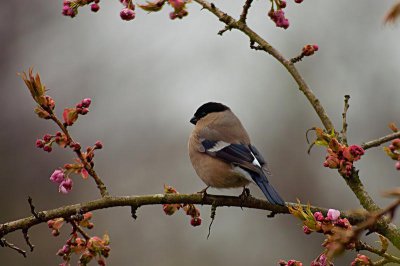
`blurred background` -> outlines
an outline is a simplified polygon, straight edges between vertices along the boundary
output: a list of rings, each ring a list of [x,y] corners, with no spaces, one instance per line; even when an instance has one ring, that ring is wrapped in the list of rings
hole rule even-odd
[[[194,2],[188,6],[189,16],[181,20],[169,20],[169,6],[154,15],[138,10],[136,19],[129,23],[118,18],[122,5],[117,1],[102,1],[100,11],[96,14],[84,7],[74,20],[61,15],[62,1],[0,1],[0,91],[0,123],[0,223],[30,215],[27,197],[31,195],[38,210],[96,199],[100,196],[93,181],[74,176],[74,189],[68,196],[60,195],[49,177],[53,170],[73,160],[73,152],[57,148],[49,154],[35,148],[35,139],[57,130],[54,124],[37,118],[33,111],[35,105],[26,87],[16,73],[34,66],[41,76],[56,104],[56,111],[60,116],[64,107],[71,107],[85,97],[91,97],[93,102],[88,115],[80,118],[70,132],[84,146],[93,145],[96,140],[102,140],[105,148],[95,154],[96,169],[112,195],[133,195],[162,193],[164,184],[173,185],[180,193],[194,193],[205,187],[193,170],[187,155],[187,140],[192,128],[189,120],[199,105],[209,101],[220,101],[230,106],[243,122],[254,143],[267,159],[274,175],[271,181],[286,201],[299,200],[328,208],[349,209],[359,208],[358,202],[337,172],[323,167],[324,150],[316,146],[308,156],[305,130],[321,124],[314,111],[285,69],[268,54],[250,49],[247,37],[237,31],[227,32],[221,37],[216,34],[224,25]],[[287,57],[297,56],[304,44],[315,43],[321,48],[315,55],[298,64],[299,70],[325,107],[336,126],[340,130],[344,94],[351,94],[348,133],[350,143],[358,144],[391,133],[387,126],[390,121],[400,125],[400,71],[399,26],[382,26],[383,17],[394,1],[304,1],[300,6],[289,0],[286,12],[291,24],[288,30],[279,29],[266,17],[270,1],[254,1],[247,23]],[[165,215],[160,206],[149,206],[138,209],[136,222],[131,218],[129,208],[114,208],[95,212],[93,234],[110,233],[112,250],[108,265],[275,265],[279,259],[299,259],[307,265],[322,251],[323,236],[317,234],[305,235],[298,220],[288,215],[279,215],[269,220],[264,211],[235,208],[218,208],[210,238],[206,240],[210,211],[210,206],[201,207],[203,226],[193,228],[189,223],[189,218],[180,212],[171,217]],[[30,235],[36,248],[26,259],[10,249],[0,249],[0,265],[57,265],[62,261],[55,254],[65,241],[69,232],[68,225],[63,228],[61,236],[53,238],[46,224],[31,228]],[[380,147],[370,150],[357,165],[366,188],[381,207],[389,203],[380,193],[399,184],[399,173]],[[243,2],[216,1],[216,5],[238,18]],[[26,248],[20,232],[6,236],[9,241]],[[337,260],[337,265],[348,265],[357,253],[351,252]],[[210,190],[210,193],[238,195],[242,190]],[[253,196],[263,197],[258,188],[250,186]]]

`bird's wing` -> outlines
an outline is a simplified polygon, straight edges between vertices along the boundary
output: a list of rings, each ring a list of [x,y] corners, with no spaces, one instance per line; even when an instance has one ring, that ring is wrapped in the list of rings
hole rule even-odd
[[[250,145],[236,144],[229,143],[222,141],[218,141],[203,139],[201,139],[201,144],[204,148],[204,152],[209,155],[220,159],[226,162],[240,167],[244,169],[249,170],[255,173],[261,174],[262,170],[262,163],[260,163],[255,155],[251,150]]]
[[[247,174],[250,176],[248,179],[254,181],[260,188],[270,203],[281,205],[285,204],[283,200],[269,182],[267,176],[268,174],[265,161],[255,147],[251,145],[223,142],[225,141],[217,141],[204,139],[200,139],[200,142],[205,153],[211,156],[218,158],[243,170],[247,173],[245,176],[247,179]]]

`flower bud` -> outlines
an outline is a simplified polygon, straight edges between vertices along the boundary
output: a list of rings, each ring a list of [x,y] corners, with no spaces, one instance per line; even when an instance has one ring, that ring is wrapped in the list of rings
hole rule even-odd
[[[43,140],[39,139],[36,141],[36,147],[39,148],[43,148],[45,143],[44,142]]]
[[[64,179],[64,172],[62,170],[58,169],[54,171],[51,176],[50,179],[52,182],[60,184]]]
[[[315,220],[321,222],[324,220],[324,217],[322,213],[320,212],[315,212],[314,215]]]
[[[336,221],[340,216],[340,211],[333,209],[329,209],[327,215],[328,220],[332,221]]]
[[[121,19],[126,20],[124,21],[129,21],[134,19],[135,17],[135,13],[132,9],[126,8],[125,8],[121,10],[120,15]]]
[[[91,103],[91,99],[90,98],[87,98],[83,99],[81,103],[82,103],[82,107],[87,108],[89,107]]]
[[[91,5],[91,11],[93,12],[97,12],[100,8],[100,6],[96,3],[95,3]]]
[[[190,222],[192,226],[196,227],[197,226],[201,225],[201,223],[202,219],[199,217],[193,217]]]
[[[102,142],[98,141],[95,143],[95,149],[102,149],[103,147],[103,146]]]
[[[43,150],[47,152],[51,152],[52,151],[52,147],[49,145],[45,145],[43,148]]]

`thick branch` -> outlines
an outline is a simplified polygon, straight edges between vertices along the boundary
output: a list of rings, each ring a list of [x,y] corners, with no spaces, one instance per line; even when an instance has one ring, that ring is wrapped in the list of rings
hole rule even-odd
[[[49,220],[60,217],[68,218],[79,213],[114,207],[133,206],[136,208],[147,205],[173,204],[182,203],[191,204],[212,205],[217,207],[226,206],[244,207],[246,208],[267,210],[277,214],[289,214],[288,208],[285,206],[273,205],[264,200],[254,198],[250,196],[245,199],[232,196],[220,196],[207,194],[205,197],[201,194],[197,193],[195,194],[161,194],[137,196],[107,197],[88,202],[60,207],[55,209],[38,212],[40,219],[36,218],[32,216],[2,224],[0,224],[0,237],[4,236],[14,231],[24,229],[26,230],[38,224],[46,222]],[[356,223],[360,222],[364,217],[354,214],[343,216],[348,218],[351,222]],[[313,207],[310,209],[314,212],[319,211],[326,214],[328,209]],[[288,206],[296,204],[293,203],[287,203]]]
[[[374,201],[366,191],[359,177],[358,171],[354,170],[351,176],[347,178],[348,177],[344,177],[345,180],[347,184],[356,196],[359,201],[361,206],[366,210],[371,212],[380,210],[380,208]]]
[[[239,30],[246,34],[249,38],[251,43],[257,43],[265,51],[271,55],[275,58],[287,69],[294,79],[298,85],[300,90],[302,91],[309,101],[315,110],[324,126],[327,131],[329,132],[334,129],[334,127],[326,112],[315,95],[303,79],[292,62],[283,57],[283,55],[266,41],[251,29],[247,25],[241,21],[236,20],[216,7],[215,4],[212,4],[205,0],[194,0],[199,4],[219,18],[219,20],[226,24],[230,28]]]

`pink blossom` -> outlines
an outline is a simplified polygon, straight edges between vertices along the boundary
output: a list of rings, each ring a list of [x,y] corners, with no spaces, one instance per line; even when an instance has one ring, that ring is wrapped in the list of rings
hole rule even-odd
[[[60,184],[64,179],[64,172],[62,170],[58,169],[54,171],[51,176],[50,179],[52,182]]]
[[[340,216],[340,211],[333,209],[329,209],[327,215],[328,220],[332,221],[336,221]]]
[[[92,5],[91,3],[91,11],[96,12],[100,9],[100,7],[97,3],[93,3]]]
[[[320,212],[315,212],[314,215],[315,220],[320,222],[324,220],[324,217],[322,213]]]
[[[36,147],[39,148],[43,148],[45,143],[44,142],[43,140],[39,139],[36,141]]]
[[[129,21],[135,18],[135,13],[132,9],[126,8],[125,8],[121,10],[120,15],[121,19],[128,21]]]
[[[66,179],[65,179],[60,183],[59,188],[59,192],[64,194],[68,194],[72,189],[73,184],[72,179],[68,178]]]
[[[199,217],[193,217],[191,220],[191,225],[195,227],[201,225],[201,223],[202,219]]]
[[[311,234],[312,232],[310,228],[308,226],[304,225],[303,228],[303,232],[306,234]]]
[[[91,98],[86,98],[84,99],[83,99],[81,103],[82,103],[82,107],[87,108],[90,106],[91,102]]]
[[[289,20],[285,18],[285,14],[283,10],[281,9],[274,11],[271,10],[268,14],[270,17],[275,23],[277,27],[280,27],[286,29],[289,27]]]

